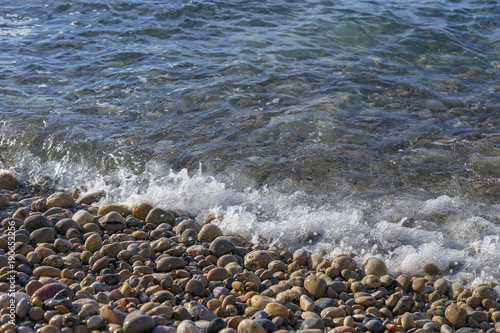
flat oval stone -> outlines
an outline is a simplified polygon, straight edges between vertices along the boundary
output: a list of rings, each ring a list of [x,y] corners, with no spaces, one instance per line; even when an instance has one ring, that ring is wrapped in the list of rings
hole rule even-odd
[[[101,278],[102,283],[104,283],[111,286],[111,285],[115,285],[119,283],[119,281],[120,283],[122,278],[120,274],[103,274]]]
[[[43,302],[46,300],[53,298],[54,296],[62,290],[66,290],[68,293],[70,300],[74,297],[73,291],[67,286],[66,285],[59,282],[54,282],[43,286],[38,289],[32,294],[31,299],[32,301],[36,298],[38,298]]]
[[[33,245],[37,245],[41,243],[54,243],[55,239],[55,229],[51,227],[42,227],[44,228],[37,229],[30,233],[31,242]]]
[[[98,251],[102,248],[103,244],[102,241],[101,236],[96,233],[92,233],[86,240],[84,245],[86,250],[92,252]]]
[[[138,333],[147,332],[151,330],[155,327],[155,320],[150,316],[145,314],[143,311],[138,310],[132,312],[127,315],[124,321],[123,326],[124,333]]]
[[[110,263],[109,258],[104,257],[99,259],[92,265],[92,269],[90,269],[94,272],[98,272],[104,268],[108,267]]]
[[[161,258],[157,263],[156,267],[158,271],[163,272],[172,271],[170,270],[181,268],[185,266],[186,266],[186,262],[182,259],[177,257],[164,257],[166,258]]]
[[[268,314],[270,318],[279,317],[288,317],[289,313],[288,308],[282,304],[275,302],[271,302],[265,306],[264,311]]]
[[[33,272],[34,275],[40,277],[49,277],[60,278],[61,276],[61,271],[59,268],[48,266],[41,266],[34,269]]]
[[[217,267],[210,270],[207,275],[207,280],[210,281],[222,281],[228,278],[229,276],[229,274],[227,270],[223,267]]]

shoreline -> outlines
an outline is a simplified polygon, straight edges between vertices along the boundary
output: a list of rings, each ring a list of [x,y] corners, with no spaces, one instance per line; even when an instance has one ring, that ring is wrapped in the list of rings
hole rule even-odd
[[[415,332],[419,333],[436,332],[500,332],[500,316],[498,294],[493,285],[480,285],[469,289],[436,276],[390,276],[386,264],[377,258],[370,258],[359,266],[349,253],[328,259],[300,248],[296,251],[267,249],[249,244],[241,236],[225,235],[217,225],[211,223],[212,216],[200,221],[143,202],[131,207],[120,204],[94,205],[106,194],[102,192],[87,193],[81,188],[66,192],[49,192],[23,185],[8,173],[1,173],[0,178],[1,193],[0,198],[3,235],[0,239],[0,332],[80,333],[93,332],[139,333],[144,332],[305,332],[357,333],[369,331],[376,333]]]

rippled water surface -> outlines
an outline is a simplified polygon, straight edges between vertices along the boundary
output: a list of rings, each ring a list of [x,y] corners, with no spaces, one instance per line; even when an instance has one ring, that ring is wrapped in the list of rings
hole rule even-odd
[[[0,9],[0,80],[1,164],[23,179],[35,182],[47,181],[65,187],[86,184],[92,188],[106,188],[112,200],[129,201],[141,199],[201,215],[216,211],[221,214],[220,224],[227,231],[237,230],[258,241],[280,246],[307,246],[327,254],[350,250],[362,256],[377,255],[390,259],[393,271],[421,272],[420,263],[434,262],[443,272],[467,281],[484,278],[500,280],[499,262],[494,253],[499,250],[500,177],[500,6],[497,1],[229,1],[16,1],[4,0]]]

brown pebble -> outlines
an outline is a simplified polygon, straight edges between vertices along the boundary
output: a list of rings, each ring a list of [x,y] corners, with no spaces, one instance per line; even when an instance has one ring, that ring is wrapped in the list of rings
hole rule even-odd
[[[453,303],[446,308],[445,313],[445,318],[456,328],[460,328],[464,326],[467,322],[467,317],[468,315],[466,310]]]

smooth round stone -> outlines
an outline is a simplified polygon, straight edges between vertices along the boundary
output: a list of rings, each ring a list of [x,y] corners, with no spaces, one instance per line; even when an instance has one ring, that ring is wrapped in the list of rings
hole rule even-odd
[[[335,318],[344,317],[346,316],[346,312],[344,309],[337,307],[327,307],[321,311],[321,317],[324,318]]]
[[[211,242],[217,238],[218,237],[223,235],[222,231],[217,225],[209,223],[204,225],[203,226],[198,233],[198,241],[203,242]]]
[[[30,216],[24,220],[24,227],[30,234],[34,231],[41,228],[48,227],[53,227],[52,223],[45,217],[45,216],[37,214],[39,215],[34,215]]]
[[[87,328],[91,330],[98,330],[105,327],[106,326],[106,322],[99,316],[98,315],[94,315],[94,316],[89,317],[86,322]]]
[[[383,324],[380,320],[374,319],[367,321],[365,324],[366,329],[374,333],[383,333],[385,330],[385,328]]]
[[[317,276],[318,275],[310,274],[304,281],[304,288],[315,298],[313,299],[318,299],[324,296],[325,296],[327,285],[326,281]]]
[[[373,257],[368,259],[363,263],[363,264],[366,276],[367,275],[374,275],[380,278],[382,276],[386,274],[388,270],[386,265],[382,260],[378,258]]]
[[[151,204],[146,202],[147,203],[140,203],[135,205],[132,209],[132,215],[137,218],[141,220],[145,220],[149,212],[154,208]]]
[[[112,232],[116,232],[125,229],[126,227],[123,216],[117,212],[109,212],[109,213],[100,219],[99,218],[99,223],[101,227],[105,230],[111,231]]]
[[[120,251],[124,250],[123,249],[122,245],[119,243],[111,243],[113,244],[109,244],[103,245],[100,251],[104,256],[107,256],[111,258],[116,258],[116,257]]]
[[[203,283],[199,280],[195,279],[190,279],[186,285],[185,290],[187,292],[200,297],[205,296],[206,292],[206,289]]]
[[[207,276],[207,280],[210,281],[222,281],[228,278],[229,277],[229,273],[228,272],[225,268],[221,267],[215,267],[208,272]]]
[[[26,318],[28,315],[29,310],[31,307],[31,305],[29,303],[27,298],[23,298],[17,303],[16,308],[16,315],[21,318]]]
[[[185,230],[189,229],[193,229],[197,232],[199,232],[201,228],[199,224],[193,219],[185,219],[175,226],[172,230],[177,234],[182,234]]]
[[[158,208],[154,208],[152,209],[151,209],[146,217],[145,222],[148,223],[152,223],[158,225],[165,223],[172,225],[176,224],[175,223],[175,217],[169,212],[163,209]]]
[[[423,292],[425,288],[425,280],[421,278],[416,278],[418,279],[414,279],[412,282],[411,288],[416,292],[419,293]]]
[[[260,250],[256,250],[247,254],[244,258],[244,267],[250,270],[255,271],[259,269],[267,269],[270,262],[273,260],[271,256],[267,252]]]
[[[75,204],[75,202],[74,198],[70,195],[66,193],[62,192],[56,192],[48,197],[47,200],[46,204],[48,208],[59,207],[67,207],[71,206]]]
[[[132,312],[127,315],[124,321],[123,327],[124,333],[136,333],[147,332],[151,330],[155,327],[155,320],[150,316],[145,314],[143,311],[138,310]]]
[[[380,280],[378,276],[374,275],[366,275],[362,280],[361,282],[369,289],[376,289],[381,287],[382,286],[382,282]]]
[[[407,331],[413,328],[415,328],[415,320],[412,314],[408,312],[401,316],[401,325],[403,328],[403,329]]]
[[[322,320],[318,318],[310,318],[303,321],[300,327],[301,330],[310,329],[318,329],[323,330],[325,326]]]
[[[131,212],[127,205],[119,204],[107,204],[105,205],[101,205],[99,209],[98,210],[98,215],[103,216],[104,216],[110,212],[116,212],[124,216],[128,216]]]
[[[86,224],[89,223],[94,223],[94,218],[92,214],[85,210],[79,210],[73,215],[72,219],[75,221],[82,227]]]
[[[33,275],[37,276],[38,277],[49,277],[60,278],[61,274],[61,270],[59,268],[48,266],[42,266],[35,268],[33,271]]]
[[[267,333],[264,329],[264,328],[254,321],[250,319],[244,319],[238,324],[237,331],[239,333]]]
[[[102,247],[103,246],[101,236],[95,233],[93,233],[87,238],[84,245],[86,250],[92,252],[99,251]]]
[[[288,317],[289,313],[287,307],[282,304],[276,302],[272,302],[272,303],[267,304],[264,309],[264,310],[271,318],[278,317]]]
[[[211,321],[207,328],[206,333],[217,333],[223,329],[226,328],[226,323],[222,318],[218,317]]]
[[[495,300],[498,298],[498,294],[496,290],[494,288],[487,286],[480,286],[476,288],[475,288],[472,294],[472,296],[480,298],[482,300],[486,299]]]
[[[360,296],[355,298],[355,302],[358,304],[365,306],[370,306],[374,304],[375,304],[376,301],[374,297],[370,295],[368,296]]]
[[[0,207],[4,207],[9,205],[9,201],[8,197],[2,194],[0,194]]]
[[[215,256],[220,257],[223,255],[228,253],[234,250],[235,246],[233,242],[227,239],[219,237],[210,243],[209,249]]]
[[[18,187],[20,184],[19,180],[15,178],[12,174],[6,171],[0,173],[0,186],[1,186],[5,188],[12,189]]]
[[[455,304],[451,304],[446,308],[445,313],[445,318],[457,329],[463,327],[467,322],[467,320],[468,314],[466,310],[462,308]]]
[[[31,300],[38,298],[43,302],[44,301],[52,298],[58,293],[63,290],[66,290],[69,297],[71,300],[74,296],[73,291],[67,286],[66,285],[59,282],[55,282],[44,285],[37,290],[36,290],[31,297]],[[38,267],[41,268],[43,267]]]
[[[76,229],[72,228],[70,228],[66,233],[65,235],[68,240],[74,239],[78,239],[81,238],[81,232]]]
[[[189,246],[195,244],[197,239],[197,231],[194,229],[188,229],[184,231],[183,231],[180,237],[179,238],[179,242],[184,244],[187,246]]]
[[[170,271],[174,269],[182,268],[186,266],[186,262],[182,259],[177,257],[165,257],[163,258],[162,258],[157,262],[156,267],[159,272],[165,272]]]
[[[51,227],[44,227],[31,232],[30,236],[32,244],[37,245],[41,243],[54,243],[55,239],[55,229]]]
[[[183,320],[179,325],[177,329],[177,333],[203,333],[203,331],[197,327],[193,321],[189,320]]]
[[[50,266],[59,268],[63,266],[64,264],[63,259],[58,255],[50,255],[43,260],[43,264],[47,266]]]
[[[42,320],[45,312],[42,308],[38,307],[33,307],[29,310],[28,314],[29,318],[33,320],[34,321],[38,321]]]
[[[31,296],[39,289],[44,286],[40,281],[36,280],[31,280],[25,287],[26,293],[30,296]]]
[[[333,261],[331,266],[337,268],[341,271],[345,269],[352,270],[350,271],[355,271],[357,267],[357,264],[355,260],[349,257],[345,256],[337,256]],[[375,275],[377,274],[372,274]]]
[[[67,219],[63,219],[59,220],[56,224],[56,228],[60,231],[61,234],[66,234],[67,231],[72,228],[79,230],[81,230],[81,226],[75,221],[73,219],[65,218]]]
[[[71,251],[73,248],[73,243],[70,242],[70,241],[60,238],[59,238],[55,240],[54,245],[55,250],[60,253],[65,253]]]
[[[97,260],[92,266],[91,270],[94,272],[98,272],[105,268],[109,266],[110,262],[109,258],[105,257]]]
[[[7,219],[3,219],[1,222],[2,227],[6,229],[12,228],[12,226],[17,230],[19,230],[22,225],[23,227],[24,223],[24,219],[16,218],[5,218]]]
[[[301,266],[306,266],[311,257],[308,251],[304,249],[298,249],[293,253],[292,260],[296,262]]]

